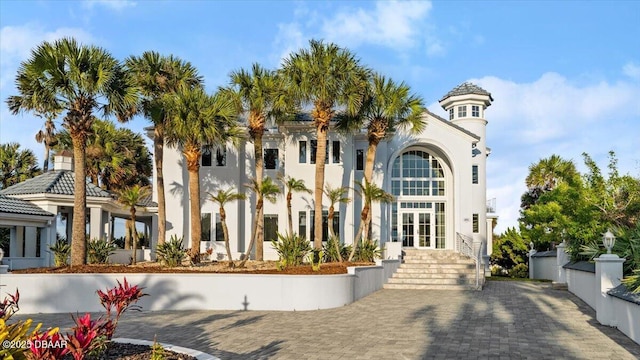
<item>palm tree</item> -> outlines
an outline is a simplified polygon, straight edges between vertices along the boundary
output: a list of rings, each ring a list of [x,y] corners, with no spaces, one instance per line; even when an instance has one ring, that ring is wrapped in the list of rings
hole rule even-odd
[[[62,125],[70,132],[73,144],[75,177],[71,265],[81,265],[86,263],[86,226],[85,222],[86,202],[86,141],[91,131],[95,112],[101,110],[104,115],[115,113],[119,121],[126,121],[133,115],[137,99],[137,88],[131,86],[130,79],[116,59],[103,48],[78,44],[74,39],[66,38],[52,42],[44,42],[33,50],[30,59],[21,63],[16,79],[16,85],[20,95],[10,97],[7,101],[10,111],[14,114],[24,111],[43,113],[51,113],[66,111]]]
[[[217,93],[212,96],[206,94],[203,88],[198,87],[193,89],[187,88],[179,89],[177,93],[167,101],[167,110],[171,116],[171,122],[165,123],[165,138],[168,146],[180,148],[185,158],[188,172],[189,184],[191,242],[190,256],[193,262],[199,262],[199,246],[202,232],[200,214],[201,210],[199,172],[201,155],[203,146],[214,144],[223,144],[239,135],[234,108],[229,98]]]
[[[285,177],[280,175],[279,180],[282,182],[286,189],[286,201],[288,220],[288,227],[289,235],[293,235],[292,214],[292,192],[302,192],[310,194],[313,192],[308,188],[307,188],[303,180],[296,179],[289,176]],[[304,236],[304,234],[300,234],[300,236]]]
[[[540,188],[548,191],[552,190],[561,182],[572,182],[578,174],[574,164],[572,161],[565,160],[559,156],[554,154],[548,158],[541,159],[538,163],[532,164],[529,168],[529,174],[525,180],[526,184],[530,189],[535,188]]]
[[[326,44],[321,41],[310,40],[310,49],[301,49],[284,60],[282,71],[288,83],[289,90],[297,103],[313,106],[311,114],[316,132],[316,138],[317,142],[316,153],[314,208],[315,212],[314,225],[316,229],[322,229],[322,208],[326,144],[330,122],[336,114],[338,107],[342,108],[346,113],[355,114],[362,104],[370,71],[362,66],[351,52],[332,43]],[[315,232],[314,246],[317,250],[322,248],[322,231]]]
[[[170,116],[166,111],[162,100],[165,95],[174,93],[181,87],[193,88],[202,84],[202,78],[191,64],[173,56],[161,56],[158,52],[148,51],[143,53],[141,57],[131,56],[125,62],[127,69],[132,76],[135,83],[141,90],[140,112],[153,124],[154,135],[153,139],[154,156],[156,171],[156,185],[158,208],[158,237],[157,244],[164,244],[166,237],[166,210],[165,191],[163,171],[163,151],[165,140],[165,128],[170,120]]]
[[[244,69],[230,73],[231,83],[230,87],[221,89],[234,98],[238,115],[246,114],[248,122],[248,133],[254,144],[255,178],[258,189],[261,185],[263,177],[263,136],[267,123],[277,121],[283,113],[286,106],[282,80],[275,71],[265,69],[255,62],[250,72]],[[260,244],[263,239],[263,234],[259,231],[256,235]],[[262,223],[264,219],[258,218],[258,221]],[[264,228],[262,224],[258,229]]]
[[[220,190],[215,194],[210,194],[210,198],[213,202],[218,204],[220,208],[220,218],[222,226],[226,250],[229,263],[228,262],[229,267],[233,268],[235,266],[232,258],[229,239],[229,235],[227,226],[226,221],[226,212],[224,206],[231,201],[244,200],[246,199],[246,195],[241,193],[234,192],[234,189],[231,188],[226,190]]]
[[[0,144],[0,189],[3,189],[33,177],[39,174],[40,170],[37,166],[36,158],[33,152],[29,149],[20,149],[20,143],[8,143],[6,144]]]
[[[336,203],[348,203],[352,200],[345,195],[349,189],[345,187],[332,188],[329,184],[326,184],[324,192],[328,199],[329,199],[330,205],[328,212],[328,226],[330,237],[334,237],[335,235],[333,227],[334,207]],[[334,242],[339,262],[343,261],[341,254],[340,247],[340,240],[336,239]]]
[[[363,199],[364,197],[364,206],[361,215],[361,220],[348,261],[352,261],[357,249],[359,243],[363,234],[368,238],[369,230],[369,224],[371,220],[371,208],[373,202],[388,203],[393,201],[394,197],[390,194],[386,192],[375,184],[364,180],[364,183],[356,181],[359,189],[358,192]]]
[[[244,185],[256,194],[256,217],[253,224],[250,243],[239,266],[243,268],[250,255],[255,242],[256,244],[256,260],[261,261],[263,260],[263,239],[258,239],[257,234],[262,232],[261,226],[263,226],[263,222],[257,220],[264,217],[264,199],[274,204],[277,199],[277,195],[280,194],[281,190],[278,185],[274,183],[270,177],[266,177],[259,187],[256,179],[251,179],[251,183]]]
[[[47,172],[49,168],[50,149],[58,143],[57,138],[55,132],[55,125],[53,121],[53,116],[48,116],[45,124],[45,128],[40,130],[36,133],[35,138],[38,143],[43,143],[45,147],[45,152],[43,168],[43,172]]]
[[[136,264],[137,255],[136,253],[138,242],[138,235],[135,227],[136,219],[136,206],[146,198],[148,198],[151,194],[151,189],[147,186],[141,186],[136,184],[136,185],[130,187],[124,188],[117,192],[118,201],[130,212],[130,228],[132,235],[132,264]]]

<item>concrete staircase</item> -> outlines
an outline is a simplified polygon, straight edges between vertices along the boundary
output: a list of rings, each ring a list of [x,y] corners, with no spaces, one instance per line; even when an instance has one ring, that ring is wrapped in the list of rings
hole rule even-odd
[[[431,250],[403,249],[404,256],[403,262],[397,270],[384,286],[385,289],[409,289],[432,290],[476,290],[476,266],[473,260],[466,257],[452,250]]]

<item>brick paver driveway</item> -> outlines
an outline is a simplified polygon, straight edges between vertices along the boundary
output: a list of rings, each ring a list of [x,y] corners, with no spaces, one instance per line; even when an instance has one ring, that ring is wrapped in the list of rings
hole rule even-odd
[[[158,341],[193,348],[216,355],[222,359],[418,359],[425,358],[470,359],[482,358],[487,359],[640,359],[640,347],[616,329],[599,325],[591,308],[567,291],[550,289],[548,284],[490,281],[482,292],[423,291],[415,290],[381,290],[349,306],[328,310],[297,312],[232,311],[172,311],[132,313],[121,320],[116,336],[152,340],[156,335]],[[45,326],[57,325],[69,326],[69,316],[64,314],[34,316],[35,321],[45,322]]]

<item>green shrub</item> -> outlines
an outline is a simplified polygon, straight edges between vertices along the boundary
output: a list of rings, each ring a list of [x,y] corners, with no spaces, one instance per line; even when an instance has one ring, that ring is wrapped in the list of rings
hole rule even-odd
[[[49,246],[50,252],[54,254],[54,263],[56,267],[65,266],[67,265],[68,259],[71,252],[71,245],[64,240],[57,240],[53,246]]]
[[[366,240],[362,240],[356,251],[354,258],[356,261],[367,262],[372,262],[376,259],[381,257],[381,251],[378,245],[378,241]]]
[[[622,281],[622,282],[627,288],[630,292],[635,293],[640,293],[640,269],[635,269],[637,270],[633,270],[633,275],[625,277]]]
[[[104,264],[108,263],[108,257],[113,254],[114,254],[117,247],[115,244],[110,242],[105,239],[95,239],[87,243],[87,248],[89,263],[94,264]]]
[[[339,259],[336,248],[336,242],[339,243],[340,250],[340,254],[343,260],[343,261],[347,260],[349,256],[352,249],[351,245],[340,244],[339,242],[339,238],[334,236],[335,237],[330,237],[328,241],[324,244],[323,248],[324,256],[323,258],[324,262],[335,262],[339,261]]]
[[[314,249],[309,253],[309,258],[312,268],[312,270],[316,272],[319,271],[324,258],[324,250]]]
[[[297,266],[302,264],[306,256],[311,250],[310,242],[303,237],[296,234],[289,234],[283,235],[278,232],[278,241],[272,241],[272,245],[278,254],[279,258],[278,268],[283,269],[289,266]]]
[[[513,278],[528,278],[529,276],[529,270],[527,265],[523,263],[519,263],[509,270],[509,276]]]
[[[181,265],[182,261],[186,255],[186,251],[183,247],[183,237],[178,238],[176,235],[172,235],[170,239],[164,243],[157,246],[156,252],[159,258],[161,258],[164,264],[170,267],[175,267]]]

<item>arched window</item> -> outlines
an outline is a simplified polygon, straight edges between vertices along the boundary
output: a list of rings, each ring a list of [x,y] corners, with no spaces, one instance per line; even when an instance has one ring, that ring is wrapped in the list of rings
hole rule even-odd
[[[393,164],[392,171],[391,193],[395,196],[445,196],[445,177],[443,168],[438,160],[430,154],[424,151],[418,150],[408,150],[396,158]]]

